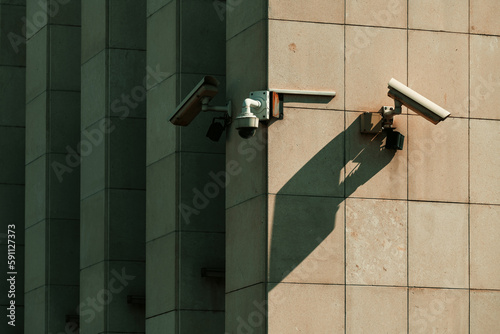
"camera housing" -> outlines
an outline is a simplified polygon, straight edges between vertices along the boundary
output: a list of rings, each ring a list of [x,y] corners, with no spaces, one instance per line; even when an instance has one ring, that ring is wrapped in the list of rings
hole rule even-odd
[[[250,98],[245,99],[242,106],[242,112],[235,120],[235,126],[240,136],[245,139],[250,138],[255,135],[259,125],[259,122],[269,120],[271,116],[271,105],[270,101],[272,92],[268,91],[256,91],[250,93]]]
[[[177,107],[174,114],[170,119],[170,122],[175,125],[182,126],[187,126],[194,120],[202,110],[212,110],[208,108],[208,103],[217,95],[219,82],[218,80],[211,76],[205,76],[194,88]]]
[[[389,82],[388,87],[389,89],[388,96],[410,109],[434,124],[436,124],[446,119],[451,114],[448,111],[421,95],[393,78]]]

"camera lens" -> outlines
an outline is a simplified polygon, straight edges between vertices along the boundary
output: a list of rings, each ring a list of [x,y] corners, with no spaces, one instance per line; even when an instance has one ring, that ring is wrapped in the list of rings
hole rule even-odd
[[[239,128],[238,130],[239,134],[242,138],[246,139],[250,138],[255,135],[257,128],[247,127],[243,128]]]

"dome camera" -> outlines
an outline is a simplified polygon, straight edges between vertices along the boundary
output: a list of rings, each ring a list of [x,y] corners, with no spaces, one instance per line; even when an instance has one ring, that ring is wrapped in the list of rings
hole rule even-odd
[[[259,120],[253,113],[249,112],[250,113],[243,113],[235,119],[235,124],[236,128],[239,134],[242,138],[246,139],[250,138],[255,135],[259,124]]]

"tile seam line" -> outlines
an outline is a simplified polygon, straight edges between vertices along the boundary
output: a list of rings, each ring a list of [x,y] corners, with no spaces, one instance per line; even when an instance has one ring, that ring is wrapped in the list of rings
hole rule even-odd
[[[116,259],[118,260],[110,259],[104,259],[86,266],[84,267],[79,268],[78,270],[80,273],[84,270],[86,270],[94,266],[100,265],[101,264],[123,262],[128,263],[134,263],[139,264],[147,262],[144,260],[134,260]]]
[[[226,39],[226,44],[236,37],[240,35],[253,27],[263,22],[269,21],[270,20],[266,18],[262,18],[257,21],[253,23],[249,26],[245,28],[229,38],[230,39]]]
[[[147,14],[148,10],[148,8],[146,5],[146,19],[148,19],[152,16],[156,14],[165,7],[172,3],[175,0],[171,0],[166,3],[162,5],[149,15]]]
[[[86,64],[104,51],[109,50],[117,50],[130,51],[134,51],[147,52],[147,49],[126,48],[124,48],[126,47],[107,47],[101,49],[92,55],[83,62],[80,63],[81,67],[82,66]]]
[[[245,289],[257,286],[260,284],[266,285],[269,282],[261,281],[260,282],[254,283],[250,285],[243,287],[228,291],[225,291],[225,295],[227,295],[236,292],[241,291]]]

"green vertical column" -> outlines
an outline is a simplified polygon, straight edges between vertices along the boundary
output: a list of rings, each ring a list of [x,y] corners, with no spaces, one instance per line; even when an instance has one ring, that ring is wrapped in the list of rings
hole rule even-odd
[[[77,327],[77,315],[79,284],[79,179],[80,173],[79,164],[70,164],[68,151],[78,146],[79,138],[80,106],[80,0],[58,0],[44,1],[28,0],[25,19],[27,44],[26,67],[26,148],[25,163],[26,186],[25,209],[26,256],[25,299],[26,306],[25,319],[25,333],[47,333],[74,332]]]
[[[1,0],[0,5],[0,217],[0,266],[2,274],[0,280],[0,304],[2,319],[0,326],[0,333],[23,333],[24,305],[24,194],[25,108],[25,38],[23,34],[23,19],[26,10],[25,1],[12,2]]]
[[[82,164],[81,191],[81,246],[80,269],[81,288],[80,293],[80,333],[144,333],[145,263],[145,196],[146,86],[152,72],[146,68],[146,3],[142,0],[92,0],[82,2],[82,57],[81,61],[82,89],[81,146],[77,152],[81,157]]]
[[[202,113],[187,127],[176,127],[168,121],[176,107],[205,75],[215,76],[220,83],[218,95],[212,101],[212,105],[226,105],[225,92],[225,20],[220,18],[213,1],[148,1],[148,66],[161,69],[164,77],[148,89],[147,203],[147,276],[147,296],[146,301],[147,333],[223,333],[224,329],[224,278],[201,276],[202,268],[224,271],[225,247],[225,186],[224,179],[225,163],[225,135],[217,142],[213,142],[205,136],[213,118],[223,116],[218,113],[208,112]]]

